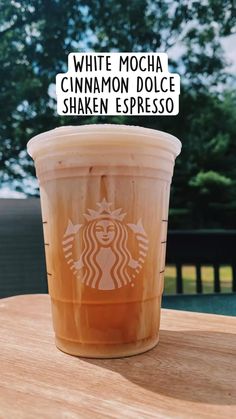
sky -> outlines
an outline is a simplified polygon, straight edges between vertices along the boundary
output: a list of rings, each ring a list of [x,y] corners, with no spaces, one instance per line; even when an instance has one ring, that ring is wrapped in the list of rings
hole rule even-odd
[[[222,40],[223,47],[225,51],[227,60],[232,63],[229,69],[230,69],[230,72],[234,74],[236,73],[236,34],[233,34],[233,35],[226,37]]]
[[[222,45],[225,51],[226,58],[230,65],[229,64],[228,70],[231,74],[235,74],[236,76],[236,34],[226,37],[222,40]],[[0,190],[0,198],[15,198],[17,199],[26,198],[26,195],[24,193],[15,191],[11,189],[11,188],[7,186],[3,186]],[[169,56],[170,56],[174,59],[178,58],[182,51],[181,46],[176,46],[170,51]],[[37,181],[32,181],[34,185],[32,186],[35,186]]]

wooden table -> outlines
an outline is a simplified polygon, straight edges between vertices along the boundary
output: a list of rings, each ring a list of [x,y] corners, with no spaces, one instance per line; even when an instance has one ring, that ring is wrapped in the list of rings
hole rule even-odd
[[[49,298],[46,294],[14,297],[0,300],[0,318],[1,324],[0,347],[0,419],[23,419],[34,418],[38,419],[113,418],[231,418],[236,418],[236,319],[231,317],[167,310],[163,310],[162,315],[160,343],[156,348],[144,354],[128,358],[112,360],[99,360],[81,359],[64,354],[55,348],[51,322]]]

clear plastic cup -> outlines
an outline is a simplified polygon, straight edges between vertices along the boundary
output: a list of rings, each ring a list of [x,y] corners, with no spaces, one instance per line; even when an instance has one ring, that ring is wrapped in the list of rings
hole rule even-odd
[[[41,203],[49,290],[52,306],[52,313],[56,344],[58,348],[69,354],[87,357],[107,358],[128,356],[144,352],[152,348],[158,343],[159,333],[161,300],[163,289],[170,185],[173,172],[174,162],[181,149],[181,142],[171,135],[163,132],[135,126],[109,125],[89,125],[85,126],[65,126],[41,134],[28,141],[28,152],[33,157],[40,186]]]

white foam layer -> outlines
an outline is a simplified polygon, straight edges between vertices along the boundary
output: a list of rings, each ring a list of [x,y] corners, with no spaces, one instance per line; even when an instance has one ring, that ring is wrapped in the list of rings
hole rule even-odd
[[[45,132],[34,137],[28,142],[27,147],[28,152],[32,158],[47,156],[49,152],[61,150],[65,152],[81,148],[81,152],[85,148],[88,150],[97,146],[98,148],[97,153],[104,146],[116,146],[120,145],[124,150],[127,147],[141,147],[147,152],[149,148],[154,149],[164,149],[172,153],[174,158],[181,152],[181,143],[177,138],[170,134],[160,131],[152,129],[135,126],[108,124],[93,124],[95,125],[64,126]]]

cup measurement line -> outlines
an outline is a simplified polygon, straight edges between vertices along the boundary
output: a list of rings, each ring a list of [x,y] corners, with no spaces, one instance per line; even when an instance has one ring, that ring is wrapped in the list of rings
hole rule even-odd
[[[163,219],[162,222],[168,222],[168,220],[167,219]]]
[[[48,272],[47,273],[48,276],[52,276],[52,274]]]
[[[167,241],[162,241],[161,244],[163,244],[167,243]]]
[[[165,270],[163,270],[159,272],[160,274],[165,272]]]
[[[48,243],[44,243],[45,246],[50,246],[50,244]]]
[[[42,221],[42,224],[47,224],[47,221]]]

